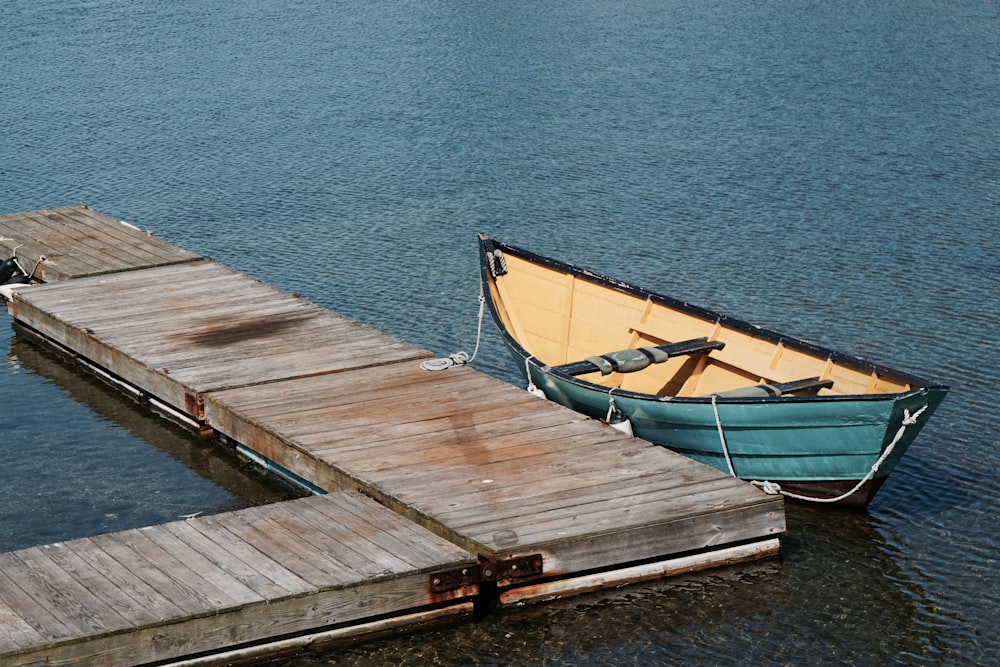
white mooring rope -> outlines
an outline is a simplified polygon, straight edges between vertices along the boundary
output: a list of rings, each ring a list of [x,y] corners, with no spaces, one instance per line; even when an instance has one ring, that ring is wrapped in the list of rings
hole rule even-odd
[[[438,371],[447,369],[456,366],[461,366],[471,363],[477,355],[480,344],[485,304],[485,295],[481,288],[479,296],[479,306],[477,336],[474,350],[471,356],[467,353],[463,351],[455,352],[443,358],[437,358],[425,361],[420,364],[421,369],[432,371]]]
[[[736,477],[736,474],[731,460],[721,422],[717,405],[717,396],[713,394],[711,398],[713,410],[724,456],[731,476]]]
[[[605,420],[607,424],[631,437],[634,437],[634,431],[630,420],[617,406],[614,399],[613,394],[616,387],[611,387],[608,392],[609,400],[609,408]]]
[[[768,494],[775,495],[780,494],[787,497],[799,500],[820,503],[834,503],[844,500],[858,491],[867,481],[871,479],[885,461],[891,454],[895,447],[902,438],[908,426],[915,424],[919,417],[927,408],[926,404],[911,415],[908,408],[904,408],[904,418],[894,438],[868,472],[853,488],[837,497],[829,498],[819,498],[806,496],[783,490],[777,482],[751,480],[750,483],[759,488]],[[716,402],[716,396],[712,395],[712,404],[723,453],[731,475],[736,477],[723,430]]]
[[[534,355],[530,355],[525,358],[525,372],[527,379],[526,391],[535,396],[543,399],[547,398],[543,390],[537,387],[533,382],[530,371],[530,359],[534,358]]]

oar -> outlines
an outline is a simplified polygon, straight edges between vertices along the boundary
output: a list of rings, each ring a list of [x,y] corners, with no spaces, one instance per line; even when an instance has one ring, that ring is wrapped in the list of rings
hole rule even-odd
[[[718,341],[709,341],[707,337],[661,345],[622,350],[590,357],[580,361],[554,366],[551,370],[571,376],[575,376],[600,371],[603,376],[614,372],[626,373],[637,371],[647,367],[651,364],[663,362],[671,358],[724,348],[725,343]]]

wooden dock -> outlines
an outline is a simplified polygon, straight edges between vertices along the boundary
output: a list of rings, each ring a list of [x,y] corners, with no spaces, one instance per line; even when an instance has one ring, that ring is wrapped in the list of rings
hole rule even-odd
[[[388,617],[396,623],[421,623],[470,612],[476,584],[440,593],[429,591],[428,579],[443,570],[476,566],[475,557],[357,493],[341,492],[193,519],[0,554],[0,665],[136,665],[162,659],[218,652],[323,628],[337,628]]]
[[[740,481],[465,367],[432,373],[419,367],[431,354],[82,207],[0,216],[0,253],[13,251],[48,284],[18,287],[8,306],[18,331],[60,351],[146,404],[204,434],[229,442],[330,494],[262,508],[3,555],[6,579],[0,578],[0,664],[34,664],[26,656],[47,657],[47,664],[136,664],[251,647],[319,631],[362,632],[371,624],[467,613],[470,599],[507,603],[564,595],[618,583],[774,555],[784,526],[782,501]],[[152,591],[173,586],[205,603],[130,619],[124,578],[79,566],[88,558],[112,559],[126,568],[155,568],[167,577],[146,582]],[[256,582],[253,569],[287,561],[261,550],[257,541],[273,539],[295,552],[304,572],[294,574],[308,588],[282,591],[272,600]],[[340,584],[307,572],[329,569],[318,560],[349,550],[356,579],[340,573]],[[358,609],[345,615],[317,613],[307,597],[342,605],[333,590],[356,601]],[[214,529],[248,540],[253,549],[229,544],[214,552]],[[32,589],[54,579],[69,582],[46,599]],[[162,638],[154,655],[142,653],[143,631]],[[208,568],[196,576],[170,569],[176,560]],[[79,622],[91,602],[110,620]],[[186,643],[192,634],[206,638],[203,646]],[[249,551],[265,554],[259,566]],[[44,610],[29,603],[45,599]],[[240,635],[250,625],[258,634]]]

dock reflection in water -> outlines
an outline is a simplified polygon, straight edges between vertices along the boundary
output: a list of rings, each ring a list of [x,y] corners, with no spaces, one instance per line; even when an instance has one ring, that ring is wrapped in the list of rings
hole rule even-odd
[[[16,334],[10,338],[6,356],[9,376],[1,385],[4,409],[0,419],[4,435],[7,499],[0,510],[0,550],[9,551],[25,547],[166,522],[192,514],[211,514],[298,497],[302,492],[267,474],[217,444],[207,442],[155,415],[97,379]],[[34,428],[56,413],[65,427],[55,434],[48,428]],[[41,382],[30,377],[18,383],[18,374],[41,377]],[[0,326],[9,326],[10,318],[4,315]],[[30,448],[31,457],[17,455]]]

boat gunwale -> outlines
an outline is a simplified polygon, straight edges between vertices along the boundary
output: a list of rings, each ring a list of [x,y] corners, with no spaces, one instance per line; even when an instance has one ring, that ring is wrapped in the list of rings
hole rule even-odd
[[[723,404],[802,403],[841,401],[871,401],[902,400],[912,395],[949,390],[948,386],[930,381],[922,377],[853,355],[841,352],[757,325],[736,317],[730,316],[640,287],[570,263],[556,260],[480,234],[479,238],[481,278],[492,319],[507,343],[523,358],[544,373],[565,382],[590,389],[597,389],[606,393],[611,391],[608,387],[557,371],[553,367],[543,364],[532,355],[514,338],[501,321],[490,290],[484,288],[493,278],[486,256],[488,244],[504,253],[508,252],[530,262],[572,275],[631,296],[636,296],[770,342],[798,348],[807,353],[826,357],[832,361],[855,367],[910,384],[912,389],[901,392],[865,394],[837,394],[798,396],[732,397],[710,395],[689,397],[664,396],[627,390],[613,390],[614,396],[664,403],[702,404],[715,402]]]

